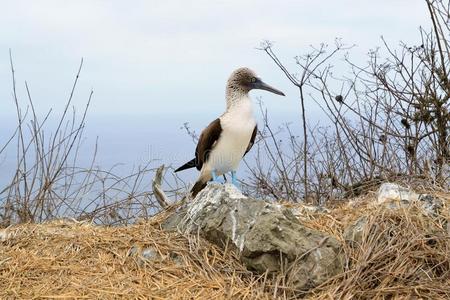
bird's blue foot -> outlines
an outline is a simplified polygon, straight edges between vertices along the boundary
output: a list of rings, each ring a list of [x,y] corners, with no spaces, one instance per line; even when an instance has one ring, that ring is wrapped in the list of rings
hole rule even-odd
[[[231,171],[232,183],[234,185],[239,188],[239,185],[236,174],[236,171]]]
[[[212,181],[215,182],[220,183],[219,178],[217,175],[215,170],[214,169],[211,173],[212,177]]]

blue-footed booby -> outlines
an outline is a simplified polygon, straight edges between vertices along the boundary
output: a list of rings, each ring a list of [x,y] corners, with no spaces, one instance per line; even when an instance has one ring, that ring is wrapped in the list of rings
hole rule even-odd
[[[257,131],[257,126],[256,121],[253,115],[253,107],[252,102],[248,94],[252,89],[259,89],[269,91],[276,94],[284,96],[284,93],[264,83],[251,69],[243,67],[236,70],[232,73],[227,82],[226,89],[226,111],[218,118],[209,124],[202,132],[199,138],[195,153],[195,158],[175,170],[175,172],[195,167],[200,171],[200,175],[196,182],[191,190],[192,197],[196,196],[198,192],[202,190],[210,180],[217,181],[218,176],[231,172],[232,180],[233,185],[237,185],[236,173],[239,164],[245,154],[250,150],[253,145]]]

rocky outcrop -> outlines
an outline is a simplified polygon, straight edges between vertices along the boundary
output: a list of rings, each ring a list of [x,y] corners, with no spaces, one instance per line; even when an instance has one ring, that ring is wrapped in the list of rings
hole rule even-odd
[[[307,290],[324,282],[332,276],[343,271],[342,262],[341,245],[336,239],[326,234],[304,226],[294,215],[290,209],[274,203],[245,197],[233,185],[209,184],[193,201],[188,203],[168,218],[162,226],[169,230],[177,230],[183,233],[199,234],[210,241],[220,246],[225,247],[232,245],[239,251],[241,259],[249,269],[261,273],[287,271],[288,280],[299,290]]]

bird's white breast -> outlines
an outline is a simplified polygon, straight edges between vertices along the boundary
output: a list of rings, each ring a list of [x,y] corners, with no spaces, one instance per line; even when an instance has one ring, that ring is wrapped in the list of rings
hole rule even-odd
[[[217,143],[210,154],[207,164],[207,168],[216,171],[218,175],[235,170],[237,170],[239,164],[248,146],[254,129],[256,124],[253,114],[252,104],[250,99],[246,97],[233,105],[220,119],[222,130],[222,132]]]

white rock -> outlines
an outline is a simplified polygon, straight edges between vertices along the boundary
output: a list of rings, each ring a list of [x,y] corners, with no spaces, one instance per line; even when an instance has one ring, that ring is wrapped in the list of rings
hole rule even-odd
[[[442,200],[431,195],[427,194],[420,194],[416,193],[410,189],[391,183],[384,183],[379,187],[378,195],[377,204],[384,204],[387,208],[395,210],[403,207],[407,207],[415,203],[419,207],[420,207],[425,215],[434,217],[438,216],[443,206]]]
[[[145,249],[144,249],[141,254],[142,257],[147,260],[161,260],[162,258],[158,251],[150,247]]]
[[[200,235],[220,247],[226,248],[234,245],[239,251],[241,261],[246,265],[248,269],[261,274],[268,272],[286,272],[287,279],[294,283],[294,288],[300,290],[306,290],[323,283],[331,277],[343,271],[342,261],[344,261],[341,243],[331,235],[310,228],[303,224],[294,216],[290,208],[271,202],[244,196],[233,186],[228,184],[222,185],[212,183],[200,192],[197,197],[180,208],[167,218],[161,226],[167,230],[176,230],[183,234],[189,234]],[[304,209],[316,212],[317,208],[309,207]]]
[[[401,201],[408,202],[417,201],[419,198],[419,194],[416,193],[409,189],[393,183],[383,183],[380,187],[378,191],[377,203],[380,204],[390,201]]]

